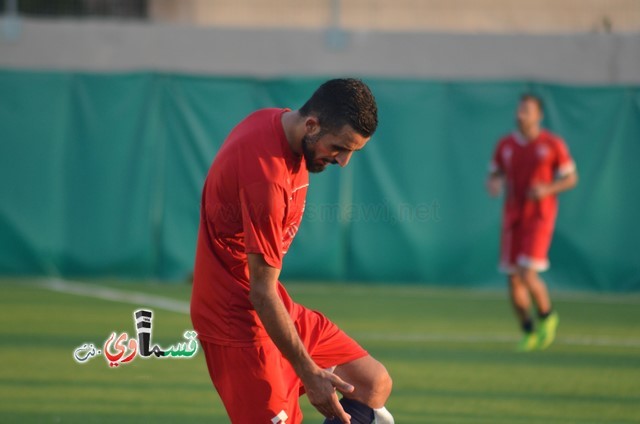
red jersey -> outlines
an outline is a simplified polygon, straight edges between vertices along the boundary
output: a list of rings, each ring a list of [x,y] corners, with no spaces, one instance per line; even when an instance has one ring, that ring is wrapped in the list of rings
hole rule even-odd
[[[527,194],[531,188],[539,184],[551,184],[557,176],[563,176],[575,171],[575,165],[566,145],[560,138],[548,131],[542,130],[536,139],[528,141],[519,132],[515,132],[501,139],[496,147],[490,167],[491,172],[499,171],[504,175],[506,183],[504,214],[505,223],[510,224],[519,223],[533,219],[554,220],[557,213],[557,196],[548,196],[540,200],[530,199]]]
[[[287,141],[281,120],[285,109],[264,109],[251,114],[232,130],[218,152],[208,173],[203,189],[191,304],[191,316],[194,328],[202,339],[212,343],[231,346],[247,346],[257,344],[268,336],[249,300],[249,277],[247,253],[261,253],[269,265],[281,270],[283,257],[295,236],[303,215],[308,184],[308,172],[302,156],[295,155]],[[278,282],[279,295],[293,320],[299,315],[301,307],[293,302],[282,284]]]

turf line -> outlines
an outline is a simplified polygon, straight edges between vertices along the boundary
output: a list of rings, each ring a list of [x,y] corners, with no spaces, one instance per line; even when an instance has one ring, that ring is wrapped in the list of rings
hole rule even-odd
[[[419,297],[436,298],[449,297],[454,294],[457,298],[474,300],[480,298],[495,300],[508,299],[506,291],[493,288],[446,288],[430,286],[417,287],[404,285],[395,286],[395,285],[385,287],[380,285],[355,284],[340,289],[342,294],[351,295],[370,294],[373,288],[377,293],[388,293],[393,296],[414,298]],[[640,296],[636,293],[615,294],[597,293],[586,293],[571,291],[551,291],[552,299],[567,302],[585,304],[621,304],[640,305]],[[337,286],[332,284],[320,283],[305,284],[301,283],[287,285],[302,293],[324,293]]]
[[[49,290],[64,293],[77,295],[111,301],[134,304],[140,306],[145,306],[157,308],[173,312],[189,314],[189,303],[164,297],[138,292],[120,290],[97,285],[66,281],[55,278],[46,280],[36,285]]]
[[[36,284],[36,286],[49,290],[61,293],[83,296],[105,300],[151,307],[173,312],[189,314],[189,302],[181,301],[160,296],[139,292],[120,290],[97,285],[67,281],[55,278],[45,280]],[[409,333],[353,332],[353,336],[359,339],[371,341],[422,342],[496,343],[512,343],[518,339],[514,336],[494,334],[457,334]],[[640,339],[613,339],[605,337],[585,337],[565,336],[556,338],[556,343],[564,345],[585,346],[630,347],[636,348],[640,346]]]
[[[356,338],[371,341],[415,342],[470,343],[512,343],[517,341],[518,337],[514,336],[493,334],[448,334],[426,333],[384,333],[362,332],[352,332],[351,334]],[[634,339],[613,339],[605,337],[587,337],[564,336],[558,337],[554,343],[558,344],[576,346],[630,347],[635,348],[640,347],[640,340]]]

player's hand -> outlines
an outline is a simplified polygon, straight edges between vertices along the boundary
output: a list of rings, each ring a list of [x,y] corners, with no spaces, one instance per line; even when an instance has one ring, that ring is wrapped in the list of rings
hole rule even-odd
[[[330,419],[337,418],[346,424],[350,423],[350,416],[344,410],[339,402],[336,389],[346,393],[352,392],[355,388],[350,384],[345,382],[339,377],[331,372],[323,370],[318,370],[320,371],[304,378],[303,382],[307,396],[310,402],[321,414]]]
[[[550,189],[548,185],[543,184],[539,184],[534,186],[529,190],[528,195],[529,199],[539,200],[549,195],[550,193]]]
[[[493,176],[489,177],[486,184],[487,190],[490,196],[495,197],[496,197],[500,195],[502,191],[503,183],[502,178],[497,176]]]

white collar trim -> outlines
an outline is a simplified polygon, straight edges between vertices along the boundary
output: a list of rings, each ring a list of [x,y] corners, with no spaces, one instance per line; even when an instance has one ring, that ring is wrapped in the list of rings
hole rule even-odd
[[[520,131],[517,130],[512,133],[512,135],[513,137],[517,143],[523,146],[527,144],[528,142],[524,136]]]

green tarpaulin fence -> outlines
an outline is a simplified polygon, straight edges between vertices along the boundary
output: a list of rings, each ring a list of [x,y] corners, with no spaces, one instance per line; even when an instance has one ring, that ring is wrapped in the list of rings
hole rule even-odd
[[[468,286],[498,284],[502,281],[496,270],[501,201],[488,198],[483,188],[487,164],[498,137],[512,130],[519,93],[530,89],[540,94],[546,103],[546,127],[564,136],[579,167],[580,183],[576,190],[562,195],[557,228],[550,255],[552,266],[547,279],[558,287],[618,291],[640,290],[640,169],[640,87],[604,87],[564,86],[523,82],[454,82],[388,79],[367,79],[379,102],[380,126],[371,143],[344,169],[333,168],[312,178],[303,225],[285,261],[283,278],[432,283]],[[0,71],[0,275],[119,276],[170,279],[183,278],[192,268],[203,178],[216,151],[231,127],[253,110],[267,106],[299,107],[323,80],[316,78],[291,78],[272,80],[207,77],[149,73],[107,74],[11,71]]]

